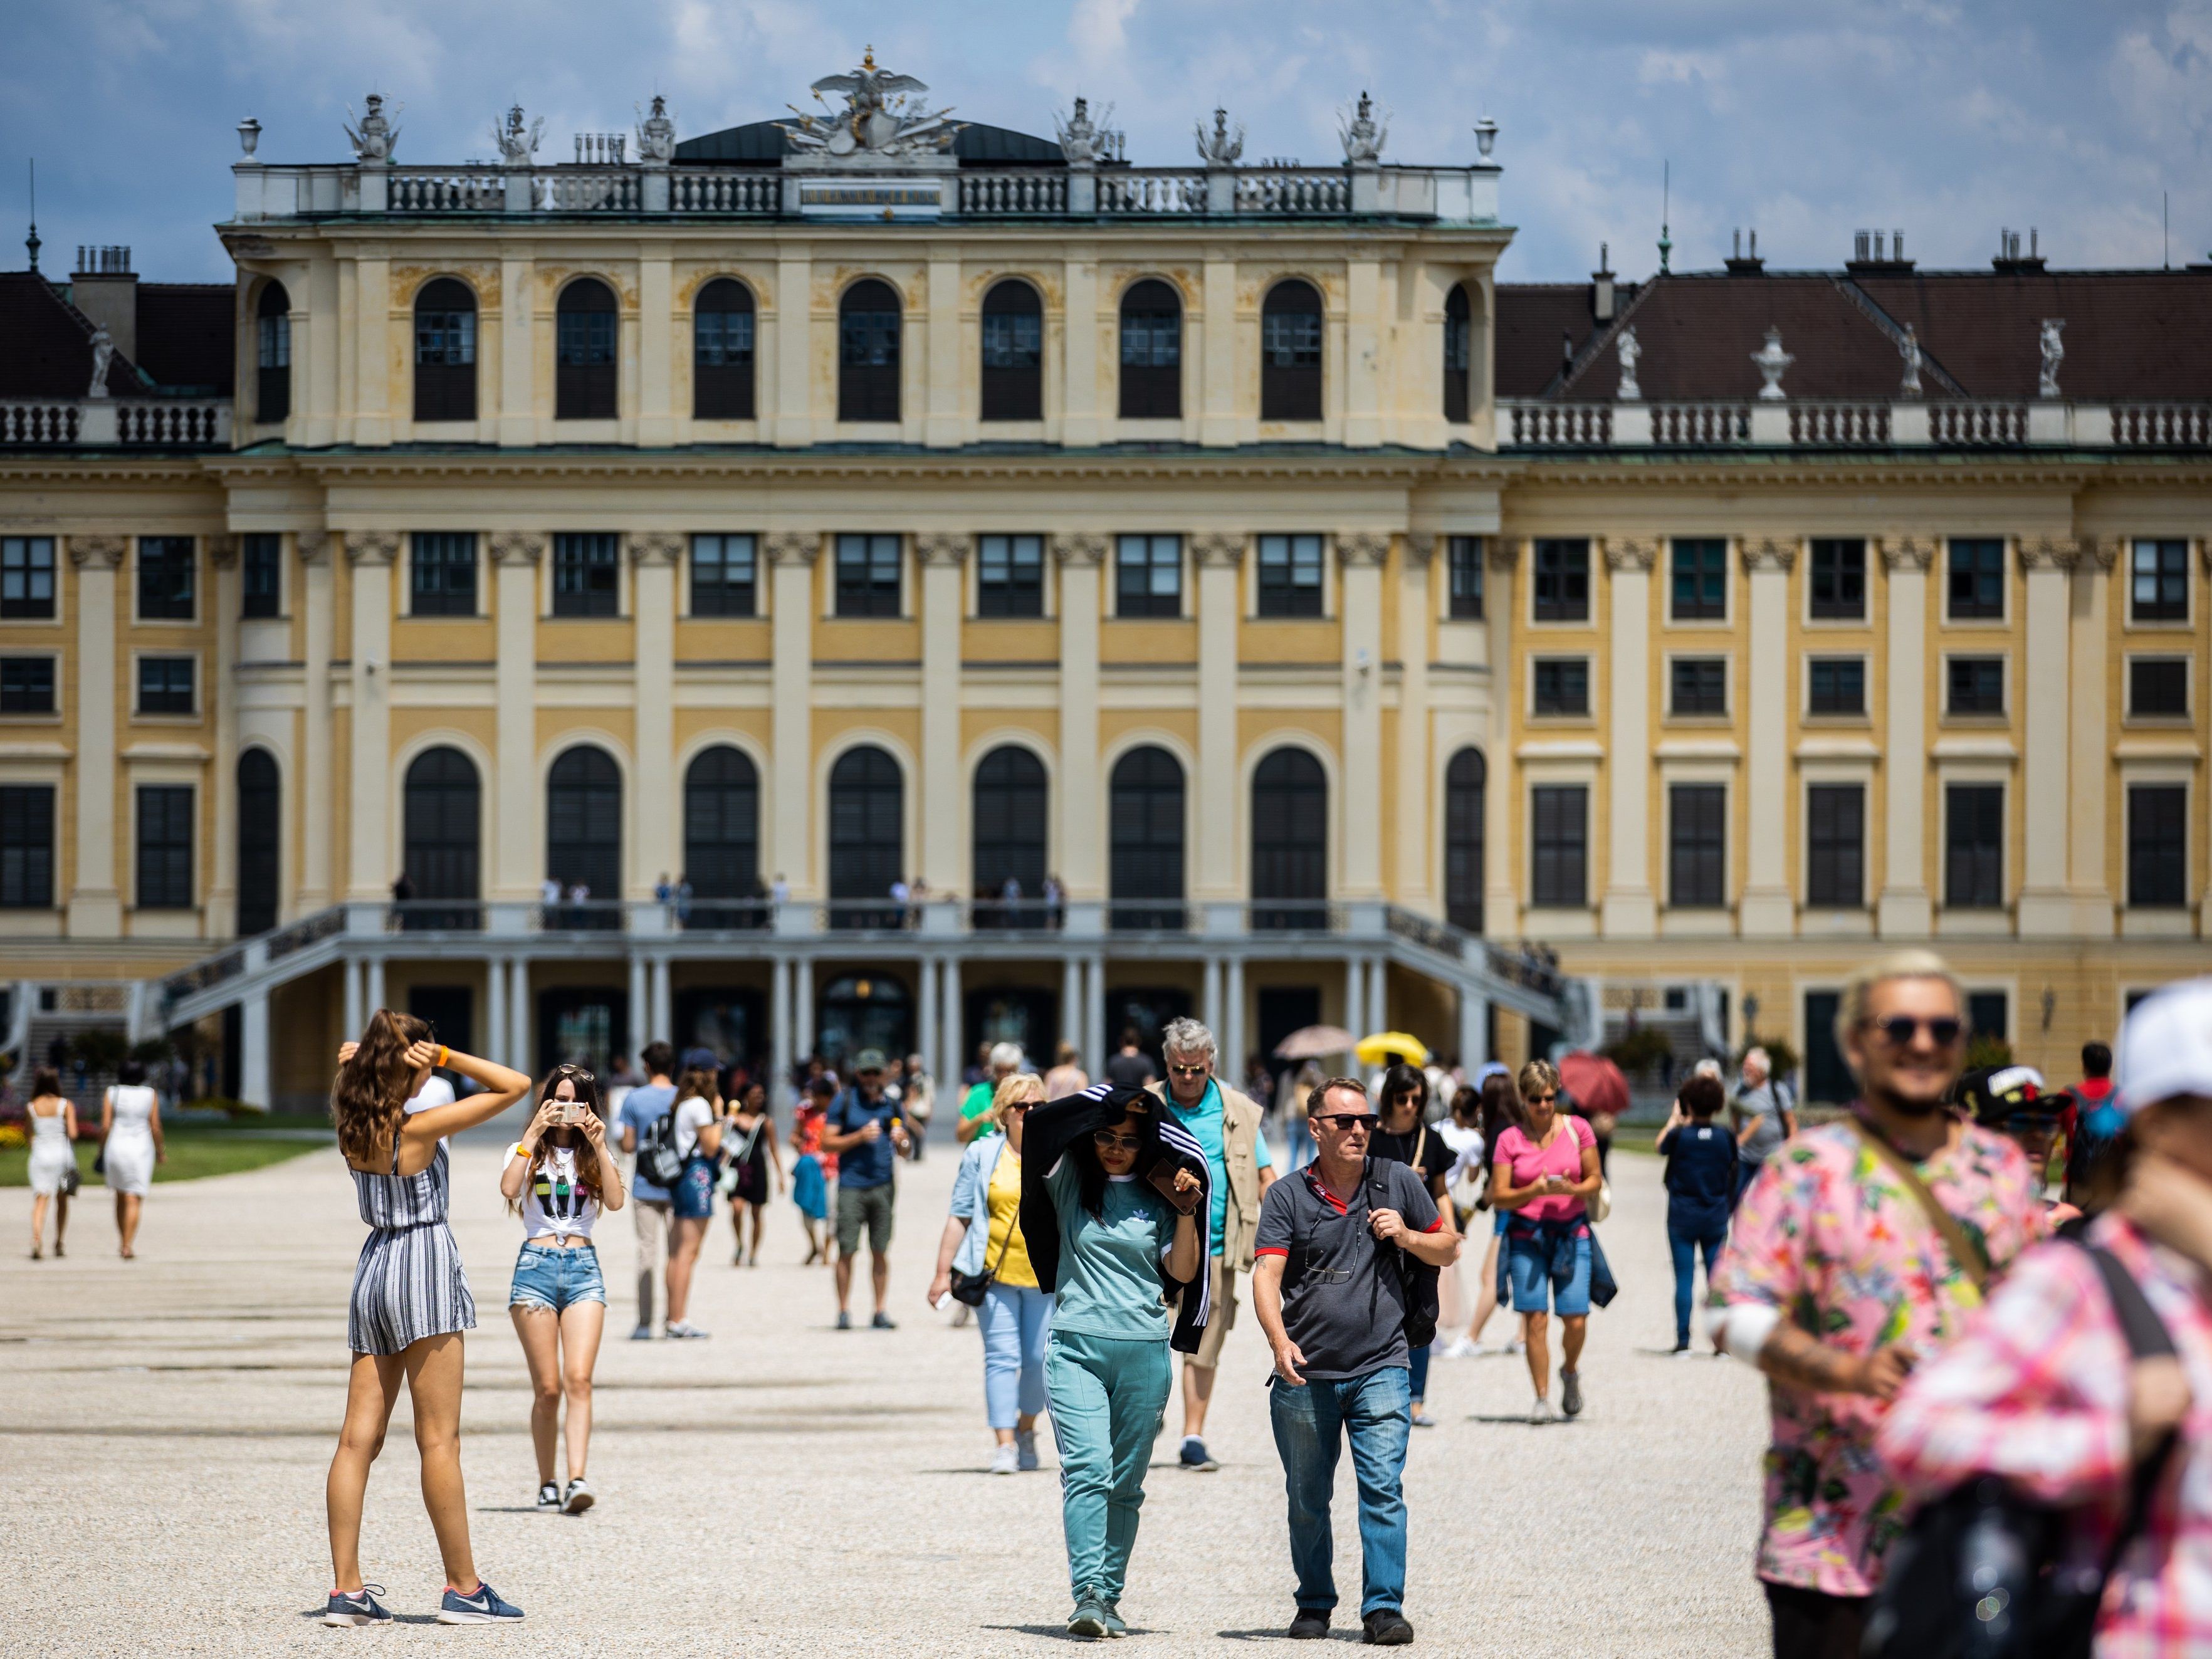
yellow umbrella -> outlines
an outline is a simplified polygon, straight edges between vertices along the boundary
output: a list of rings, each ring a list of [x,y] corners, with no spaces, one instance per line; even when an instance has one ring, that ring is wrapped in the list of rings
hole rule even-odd
[[[1387,1031],[1368,1036],[1359,1040],[1355,1049],[1356,1057],[1362,1064],[1372,1066],[1387,1065],[1394,1060],[1401,1060],[1417,1066],[1425,1065],[1430,1058],[1430,1050],[1419,1039],[1404,1032]]]

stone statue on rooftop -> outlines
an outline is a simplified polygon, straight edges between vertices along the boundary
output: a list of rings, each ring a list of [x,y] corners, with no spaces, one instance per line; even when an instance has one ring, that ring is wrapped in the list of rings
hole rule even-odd
[[[532,165],[544,125],[544,117],[538,118],[525,129],[523,108],[517,103],[510,108],[503,122],[495,120],[492,134],[504,166],[511,167],[525,167]]]
[[[1233,135],[1230,132],[1225,109],[1218,106],[1213,112],[1213,127],[1210,135],[1201,122],[1194,127],[1198,154],[1209,168],[1226,168],[1235,166],[1241,157],[1245,131],[1240,122]]]
[[[2043,398],[2057,398],[2062,395],[2058,381],[2059,370],[2065,355],[2061,336],[2066,323],[2064,319],[2046,319],[2040,323],[2040,368],[2038,396]]]
[[[1111,119],[1112,106],[1104,107],[1097,124],[1091,119],[1086,99],[1079,95],[1074,100],[1073,113],[1064,120],[1055,117],[1055,124],[1062,152],[1070,167],[1095,167],[1098,162],[1108,158],[1109,149],[1105,123]]]
[[[383,112],[384,100],[380,94],[373,93],[365,99],[365,113],[360,118],[357,128],[353,123],[351,106],[347,106],[348,121],[343,127],[358,163],[380,166],[389,162],[399,133]]]
[[[1759,368],[1764,382],[1757,395],[1759,401],[1786,401],[1787,396],[1781,385],[1783,374],[1794,362],[1794,356],[1783,349],[1779,328],[1771,326],[1765,332],[1764,344],[1759,351],[1750,355],[1751,359]]]
[[[1340,121],[1340,134],[1347,163],[1356,167],[1379,166],[1379,157],[1388,137],[1387,120],[1380,125],[1374,118],[1370,97],[1364,89],[1358,99],[1354,115],[1347,121]]]
[[[1897,343],[1904,365],[1899,391],[1901,395],[1909,398],[1918,398],[1923,394],[1920,377],[1923,357],[1914,323],[1905,324],[1903,338]]]
[[[1634,329],[1630,327],[1622,330],[1617,338],[1616,349],[1619,368],[1618,400],[1626,402],[1639,401],[1642,395],[1638,380],[1638,363],[1642,354]]]
[[[890,72],[875,64],[871,46],[855,71],[820,78],[810,88],[818,101],[825,93],[842,93],[848,101],[843,110],[819,116],[791,106],[799,118],[797,124],[776,124],[799,153],[866,161],[948,152],[963,124],[949,122],[950,108],[930,112],[914,101],[929,88],[914,76]]]
[[[100,399],[109,397],[108,373],[116,348],[108,331],[104,325],[96,325],[90,339],[93,362],[91,381],[87,394],[89,398]]]
[[[656,94],[651,101],[651,113],[644,118],[636,129],[639,156],[647,163],[665,163],[672,160],[676,142],[675,124],[668,114],[665,96]]]

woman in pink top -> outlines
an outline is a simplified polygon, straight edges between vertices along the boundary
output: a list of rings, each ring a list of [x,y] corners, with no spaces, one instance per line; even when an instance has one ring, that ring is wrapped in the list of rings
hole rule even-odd
[[[1517,1079],[1525,1127],[1509,1127],[1499,1136],[1493,1160],[1492,1203],[1509,1214],[1504,1246],[1514,1310],[1527,1316],[1526,1355],[1535,1391],[1529,1422],[1540,1425],[1554,1419],[1548,1397],[1549,1356],[1547,1313],[1557,1312],[1564,1327],[1561,1411],[1571,1419],[1583,1409],[1578,1364],[1587,1333],[1593,1246],[1585,1201],[1600,1189],[1601,1177],[1595,1134],[1583,1119],[1558,1112],[1559,1073],[1549,1062],[1534,1059],[1522,1066]]]

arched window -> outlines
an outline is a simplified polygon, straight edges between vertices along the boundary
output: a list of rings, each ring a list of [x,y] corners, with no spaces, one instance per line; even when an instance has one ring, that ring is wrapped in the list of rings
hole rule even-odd
[[[753,761],[737,748],[723,744],[702,752],[687,769],[684,787],[684,842],[683,878],[690,883],[693,896],[680,917],[686,927],[729,927],[764,926],[767,914],[758,873],[758,777]]]
[[[238,758],[236,782],[238,793],[237,935],[246,939],[270,930],[277,925],[281,876],[281,791],[277,764],[267,750],[257,747],[245,750]]]
[[[1124,294],[1121,305],[1119,416],[1122,419],[1181,418],[1181,374],[1182,314],[1179,294],[1171,284],[1156,278],[1134,283]]]
[[[864,745],[848,751],[835,764],[830,780],[829,858],[832,926],[842,927],[891,927],[904,925],[904,912],[889,902],[892,884],[903,879],[903,779],[897,763],[881,748]]]
[[[622,861],[623,790],[619,770],[612,758],[597,746],[580,745],[566,750],[555,763],[549,775],[547,805],[547,870],[549,878],[562,884],[562,902],[548,924],[574,928],[619,927],[623,891]],[[574,889],[584,888],[583,902],[574,900]]]
[[[1465,285],[1455,285],[1447,296],[1443,336],[1443,415],[1448,422],[1461,423],[1469,419],[1470,397],[1469,374],[1472,360],[1472,310]]]
[[[1479,934],[1484,928],[1485,839],[1486,765],[1483,755],[1472,746],[1457,750],[1449,763],[1446,775],[1444,836],[1446,916],[1452,925]]]
[[[291,332],[289,294],[282,283],[271,279],[264,285],[257,306],[256,331],[258,363],[256,417],[260,423],[276,424],[289,419],[290,395]]]
[[[612,419],[617,416],[617,309],[614,292],[600,280],[586,276],[564,287],[556,301],[556,420]]]
[[[855,283],[842,296],[840,307],[838,420],[847,422],[897,422],[900,418],[900,357],[901,309],[897,294],[886,283],[875,278]]]
[[[1251,802],[1253,927],[1256,929],[1316,929],[1326,927],[1328,787],[1322,764],[1307,750],[1287,747],[1273,750],[1261,762],[1254,775]]]
[[[978,927],[1035,927],[1046,925],[1046,908],[1041,898],[1047,871],[1048,780],[1043,764],[1028,748],[1010,744],[993,750],[978,764],[972,787],[972,867]]]
[[[755,418],[755,303],[750,289],[734,279],[719,278],[704,285],[695,303],[693,325],[694,365],[694,419],[748,420]]]
[[[1322,307],[1319,293],[1306,281],[1293,279],[1279,283],[1268,292],[1262,307],[1261,417],[1263,421],[1314,422],[1322,419]]]
[[[1036,421],[1042,419],[1042,308],[1036,291],[1025,282],[1009,279],[995,284],[984,297],[981,317],[981,420],[986,421]]]
[[[1185,927],[1185,780],[1180,763],[1164,749],[1147,745],[1130,750],[1118,761],[1111,775],[1109,806],[1111,924],[1115,929],[1180,930]]]
[[[480,896],[480,784],[476,767],[465,754],[448,745],[426,750],[410,763],[404,785],[402,868],[412,887],[416,905],[402,914],[402,926],[409,927],[473,928],[480,925],[475,902]],[[431,904],[430,901],[462,901],[453,905]]]
[[[418,422],[472,421],[477,417],[477,303],[473,289],[458,279],[442,276],[425,284],[416,297],[414,419]]]

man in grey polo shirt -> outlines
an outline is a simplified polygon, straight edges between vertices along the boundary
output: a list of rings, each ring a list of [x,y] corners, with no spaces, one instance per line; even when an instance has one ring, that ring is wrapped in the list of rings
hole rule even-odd
[[[1744,1054],[1741,1070],[1741,1085],[1733,1103],[1739,1151],[1738,1200],[1783,1142],[1796,1133],[1796,1123],[1784,1085],[1771,1078],[1771,1060],[1765,1048],[1753,1047]]]
[[[1341,1443],[1349,1438],[1358,1489],[1364,1582],[1361,1607],[1365,1641],[1380,1646],[1409,1644],[1414,1632],[1403,1614],[1407,1526],[1401,1483],[1410,1427],[1409,1351],[1405,1331],[1407,1257],[1441,1268],[1455,1256],[1459,1240],[1443,1224],[1419,1175],[1405,1164],[1369,1159],[1370,1138],[1379,1121],[1358,1079],[1328,1079],[1310,1096],[1307,1127],[1316,1145],[1316,1161],[1265,1193],[1255,1237],[1255,1309],[1274,1357],[1270,1416],[1285,1472],[1292,1560],[1297,1579],[1297,1614],[1287,1633],[1294,1638],[1326,1638],[1336,1600],[1329,1509]]]

